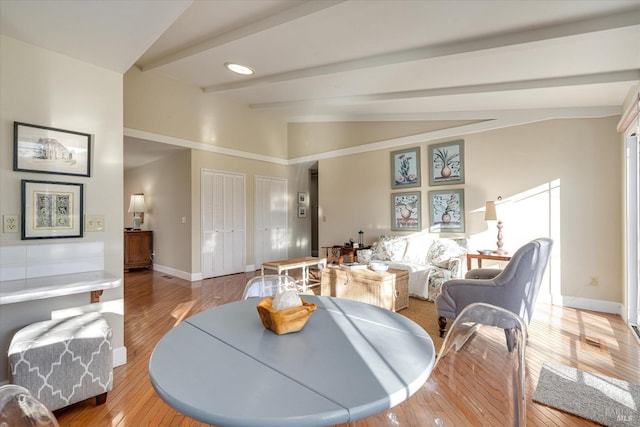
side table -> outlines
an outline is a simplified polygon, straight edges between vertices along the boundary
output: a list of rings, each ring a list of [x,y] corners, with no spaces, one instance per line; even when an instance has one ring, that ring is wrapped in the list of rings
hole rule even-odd
[[[477,259],[478,268],[482,268],[482,260],[505,261],[509,261],[511,258],[511,256],[504,255],[488,254],[479,254],[467,253],[467,270],[472,270],[472,260]]]

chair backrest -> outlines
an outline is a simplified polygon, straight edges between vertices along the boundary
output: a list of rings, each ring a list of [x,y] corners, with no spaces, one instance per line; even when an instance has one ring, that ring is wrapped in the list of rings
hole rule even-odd
[[[19,427],[59,427],[57,420],[50,410],[45,407],[44,404],[39,401],[24,387],[12,384],[8,384],[0,387],[0,425],[4,426]]]
[[[451,426],[468,425],[526,426],[525,344],[526,324],[519,316],[503,308],[484,303],[475,303],[469,305],[457,316],[446,337],[433,370],[424,387],[431,400],[443,410],[433,415],[435,425]]]
[[[298,283],[291,277],[287,275],[261,275],[250,279],[245,286],[245,289],[242,298],[243,300],[255,297],[261,297],[274,296],[278,293],[287,290],[294,290],[301,293],[306,291],[306,284],[302,283]]]
[[[500,303],[496,304],[520,315],[528,325],[532,317],[540,286],[550,258],[553,241],[548,238],[539,238],[529,242],[517,250],[502,272],[493,279],[498,286],[504,286]]]

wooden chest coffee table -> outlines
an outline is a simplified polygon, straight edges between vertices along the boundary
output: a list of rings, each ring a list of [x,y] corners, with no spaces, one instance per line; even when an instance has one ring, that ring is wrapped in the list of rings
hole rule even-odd
[[[350,270],[336,266],[323,268],[321,279],[321,295],[350,299],[375,305],[394,311],[400,310],[408,307],[408,270],[390,269],[386,272],[380,273],[368,269],[356,270]]]

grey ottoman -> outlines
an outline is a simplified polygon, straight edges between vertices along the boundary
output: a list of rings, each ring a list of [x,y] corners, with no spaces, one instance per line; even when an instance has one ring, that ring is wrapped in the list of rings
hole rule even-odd
[[[12,379],[12,383],[25,387],[51,411],[61,408],[95,396],[98,405],[106,402],[107,392],[112,390],[113,374],[112,330],[107,321],[97,311],[69,318],[38,322],[25,327],[16,333],[11,342],[8,354]]]

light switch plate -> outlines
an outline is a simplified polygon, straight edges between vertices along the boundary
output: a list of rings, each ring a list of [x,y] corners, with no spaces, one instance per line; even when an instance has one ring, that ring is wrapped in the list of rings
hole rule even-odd
[[[104,231],[104,215],[85,215],[85,231],[90,232],[100,232]]]
[[[19,230],[19,219],[18,215],[3,215],[3,232],[6,233],[17,233]]]

